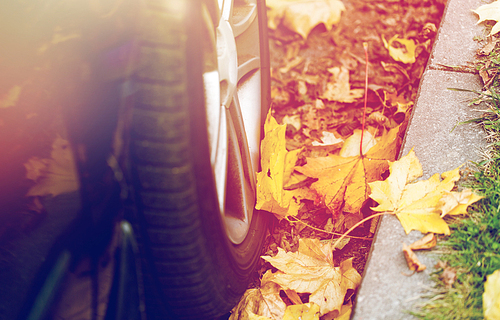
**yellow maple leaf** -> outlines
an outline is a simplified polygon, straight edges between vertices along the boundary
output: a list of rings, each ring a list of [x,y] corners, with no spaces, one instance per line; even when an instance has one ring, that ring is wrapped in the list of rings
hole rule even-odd
[[[364,89],[351,89],[349,81],[349,70],[344,67],[335,67],[327,69],[332,75],[332,81],[327,83],[326,89],[320,98],[326,99],[330,101],[336,101],[340,102],[351,103],[360,98],[364,95]]]
[[[445,192],[442,197],[438,206],[441,211],[441,217],[444,217],[446,215],[452,215],[467,214],[467,209],[469,205],[478,201],[479,200],[484,198],[484,196],[480,196],[474,193],[473,193],[471,189],[466,189],[460,192]]]
[[[495,270],[492,274],[487,276],[487,279],[484,285],[483,302],[483,308],[484,318],[487,320],[496,320],[500,319],[500,270]]]
[[[417,46],[412,39],[399,39],[397,34],[387,41],[383,35],[382,37],[383,43],[385,48],[389,50],[389,54],[395,61],[400,61],[406,64],[410,63],[414,63],[416,61],[415,52]],[[401,45],[398,47],[392,46],[395,42]]]
[[[297,252],[286,252],[282,249],[278,247],[278,253],[275,257],[265,256],[262,257],[280,271],[272,274],[269,280],[279,284],[282,288],[296,291],[298,293],[310,293],[309,302],[313,302],[319,306],[321,315],[334,311],[340,312],[347,289],[356,289],[361,280],[361,276],[352,266],[352,258],[342,262],[339,267],[335,267],[333,263],[332,247],[330,242],[323,244],[317,239],[299,239],[299,248]]]
[[[299,319],[304,320],[319,320],[319,313],[320,309],[318,305],[313,302],[297,305],[291,305],[287,307],[284,315],[283,320],[295,320]]]
[[[488,20],[492,20],[497,22],[493,27],[489,35],[493,35],[499,32],[500,32],[500,22],[499,24],[500,16],[500,1],[496,1],[489,4],[486,4],[481,6],[475,10],[471,10],[479,16],[479,21],[477,22],[478,24]]]
[[[228,320],[259,319],[263,319],[282,320],[287,306],[280,297],[280,293],[281,287],[276,283],[270,281],[272,274],[271,270],[268,270],[264,275],[262,279],[260,288],[247,289],[237,306],[235,306],[231,312],[231,316]]]
[[[398,137],[399,127],[396,127],[383,136],[379,142],[374,145],[363,155],[359,155],[359,140],[354,139],[351,142],[355,147],[343,146],[348,150],[358,150],[356,156],[344,157],[336,155],[332,155],[325,157],[311,158],[307,158],[307,164],[301,167],[296,167],[295,170],[307,176],[319,179],[310,186],[322,197],[323,197],[325,204],[334,215],[338,213],[343,205],[345,212],[358,213],[364,202],[368,197],[369,193],[369,187],[368,183],[381,179],[382,174],[389,168],[389,160],[394,160],[396,155],[396,150],[398,143]]]
[[[332,30],[332,26],[339,22],[342,12],[345,11],[345,5],[339,0],[267,0],[266,5],[268,8],[268,26],[272,29],[276,29],[280,22],[289,29],[298,33],[305,39],[313,28],[319,24],[323,23],[328,31]]]
[[[371,189],[371,193],[370,197],[379,203],[378,207],[371,208],[375,211],[392,213],[396,215],[400,221],[406,233],[408,233],[412,230],[418,230],[424,233],[429,232],[449,234],[450,230],[446,222],[442,219],[441,214],[446,206],[443,202],[443,196],[448,195],[453,188],[460,177],[459,168],[443,173],[441,177],[437,173],[427,180],[418,181],[414,183],[409,183],[422,175],[422,168],[412,148],[409,154],[390,164],[390,176],[384,181],[377,181],[369,183]],[[465,210],[468,205],[472,203],[471,200],[478,201],[481,197],[467,197],[466,204],[459,203],[448,210],[445,214],[455,210],[458,212]]]
[[[300,200],[311,197],[311,192],[305,188],[300,188],[293,190],[284,190],[283,187],[287,184],[290,179],[299,154],[302,149],[298,149],[290,152],[285,149],[286,141],[285,137],[286,129],[286,125],[279,125],[269,111],[264,128],[265,130],[265,136],[261,144],[261,165],[262,171],[257,174],[257,198],[256,209],[263,210],[274,213],[280,219],[288,215],[295,216],[298,212]]]

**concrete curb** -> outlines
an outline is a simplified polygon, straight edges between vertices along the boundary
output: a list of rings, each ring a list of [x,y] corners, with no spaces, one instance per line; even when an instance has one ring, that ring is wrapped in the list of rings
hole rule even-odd
[[[484,3],[480,0],[449,0],[438,32],[431,57],[422,78],[415,106],[401,151],[401,155],[406,155],[413,147],[423,167],[425,180],[435,173],[451,170],[462,164],[479,159],[478,151],[485,146],[484,135],[481,129],[472,124],[462,125],[455,127],[458,122],[474,118],[478,115],[468,104],[475,95],[471,93],[451,91],[447,88],[457,88],[479,90],[482,86],[478,75],[470,73],[447,71],[444,66],[464,66],[473,61],[478,45],[472,38],[482,33],[483,27],[476,25],[477,17],[472,11]],[[422,297],[433,285],[430,276],[439,257],[431,251],[416,253],[420,260],[428,267],[425,271],[409,276],[410,272],[402,252],[402,243],[410,244],[423,236],[419,231],[412,231],[408,236],[395,216],[383,216],[373,243],[362,283],[357,295],[356,305],[351,320],[398,319],[418,319],[407,312],[426,299]]]

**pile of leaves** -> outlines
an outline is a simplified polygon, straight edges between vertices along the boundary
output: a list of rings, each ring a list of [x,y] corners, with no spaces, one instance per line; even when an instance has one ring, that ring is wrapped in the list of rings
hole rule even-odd
[[[274,213],[277,219],[266,242],[265,253],[254,288],[249,289],[231,315],[232,319],[348,319],[377,221],[374,217],[384,214],[394,214],[399,218],[406,232],[417,230],[429,234],[420,241],[402,248],[410,270],[421,271],[427,268],[419,262],[413,251],[431,248],[436,245],[435,233],[450,234],[449,226],[443,218],[467,213],[468,206],[482,198],[467,188],[457,192],[455,184],[460,178],[460,168],[432,176],[429,180],[415,182],[423,173],[414,151],[396,161],[415,98],[420,78],[428,59],[444,3],[433,1],[404,2],[354,1],[345,4],[337,0],[294,1],[268,0],[272,53],[273,106],[265,125],[265,137],[261,146],[262,170],[258,175],[257,208]]]
[[[396,159],[416,95],[419,82],[430,52],[433,40],[444,6],[441,1],[410,1],[405,3],[381,1],[352,1],[345,3],[338,1],[277,1],[267,1],[272,53],[272,111],[277,123],[287,125],[280,134],[285,136],[286,157],[291,166],[287,170],[294,173],[285,181],[283,199],[294,198],[291,206],[281,207],[281,216],[293,216],[278,223],[267,243],[268,252],[277,253],[277,247],[297,250],[299,237],[327,238],[334,233],[341,234],[370,214],[365,210],[369,183],[379,179],[388,170],[388,162]],[[374,232],[375,221],[357,228],[353,233],[361,238],[353,240],[344,251],[349,257],[354,257],[354,265],[361,274],[371,241],[365,239]],[[341,166],[342,176],[333,177],[324,170],[337,170],[335,162],[322,166],[318,161],[334,161],[337,156],[354,158]],[[363,44],[367,44],[369,78],[365,111],[366,60]],[[378,147],[365,156],[359,153],[361,136],[365,151],[379,142]],[[308,163],[304,168],[292,170],[295,156],[299,164]],[[365,177],[365,165],[378,168]],[[350,181],[357,180],[358,191]]]

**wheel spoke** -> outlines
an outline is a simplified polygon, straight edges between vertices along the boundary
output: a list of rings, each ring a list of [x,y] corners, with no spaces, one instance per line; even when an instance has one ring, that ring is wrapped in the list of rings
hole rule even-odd
[[[235,37],[237,37],[242,34],[247,30],[248,30],[253,22],[256,21],[257,15],[257,7],[255,3],[249,3],[245,6],[239,6],[233,9],[233,15],[232,13],[231,23]]]
[[[243,61],[239,61],[238,72],[238,81],[240,81],[244,76],[249,74],[255,70],[259,69],[260,67],[260,58],[258,57],[245,57],[241,59],[243,60],[245,58],[247,59]],[[240,57],[238,57],[238,60],[240,60]]]

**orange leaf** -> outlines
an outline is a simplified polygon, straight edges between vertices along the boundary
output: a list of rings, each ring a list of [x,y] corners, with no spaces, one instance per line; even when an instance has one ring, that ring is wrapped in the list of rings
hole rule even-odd
[[[334,213],[338,213],[340,209],[344,206],[344,211],[356,213],[360,210],[364,202],[368,197],[370,191],[368,183],[381,179],[382,175],[389,167],[388,160],[393,160],[396,155],[396,150],[398,143],[398,136],[399,126],[386,133],[380,141],[370,148],[365,154],[356,156],[346,157],[332,155],[327,157],[313,158],[307,158],[307,164],[301,167],[296,167],[295,170],[312,178],[318,178],[318,180],[311,185],[311,188],[324,198],[326,206]]]
[[[436,246],[437,244],[437,240],[436,236],[432,233],[430,233],[425,236],[419,240],[418,240],[410,245],[409,248],[413,250],[423,250],[430,249]]]
[[[420,262],[415,254],[410,247],[403,243],[403,252],[409,268],[410,270],[414,270],[418,272],[422,271],[426,269],[426,266]]]

